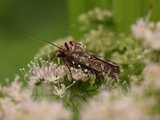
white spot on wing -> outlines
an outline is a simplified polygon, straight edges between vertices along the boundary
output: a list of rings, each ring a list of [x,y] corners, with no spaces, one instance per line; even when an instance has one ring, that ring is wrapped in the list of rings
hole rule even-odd
[[[79,68],[81,68],[81,65],[78,65]]]
[[[85,68],[84,72],[88,72],[87,68],[86,70]]]

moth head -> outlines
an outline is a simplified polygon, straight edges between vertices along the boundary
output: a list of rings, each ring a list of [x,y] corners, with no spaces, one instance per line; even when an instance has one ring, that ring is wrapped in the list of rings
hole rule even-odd
[[[79,47],[84,50],[86,47],[81,41],[79,44]]]
[[[63,49],[60,49],[56,51],[55,55],[56,57],[61,58],[65,57],[65,53]]]

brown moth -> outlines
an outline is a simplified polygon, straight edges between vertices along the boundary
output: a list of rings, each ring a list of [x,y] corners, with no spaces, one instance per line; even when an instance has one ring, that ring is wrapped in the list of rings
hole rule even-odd
[[[96,56],[91,54],[91,53],[85,51],[85,47],[82,43],[71,41],[67,42],[66,41],[62,47],[59,47],[50,42],[47,42],[59,48],[56,52],[55,55],[56,57],[62,59],[65,64],[68,67],[69,71],[71,67],[72,67],[84,70],[86,69],[91,71],[91,73],[95,74],[98,80],[99,79],[102,77],[107,76],[112,78],[116,80],[119,80],[120,67],[119,66],[117,63],[97,57]]]

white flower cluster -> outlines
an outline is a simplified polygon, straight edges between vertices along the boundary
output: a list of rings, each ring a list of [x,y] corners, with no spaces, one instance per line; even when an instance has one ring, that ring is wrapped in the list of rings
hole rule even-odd
[[[133,26],[132,24],[132,30],[133,36],[137,39],[143,39],[146,47],[147,47],[154,49],[158,49],[159,51],[160,47],[160,22],[157,22],[157,23],[145,21],[145,19],[142,19],[142,18],[138,20],[137,21]]]
[[[49,82],[57,83],[59,79],[63,79],[65,75],[66,76],[68,72],[68,69],[64,66],[55,64],[52,62],[46,61],[40,58],[39,60],[35,59],[35,61],[31,61],[31,64],[28,64],[29,70],[27,73],[28,78],[30,81],[34,81],[38,82],[40,81],[46,83],[51,83]]]
[[[96,9],[91,10],[87,13],[81,14],[78,19],[80,23],[85,24],[83,25],[88,25],[97,23],[98,24],[102,24],[103,22],[103,24],[108,22],[108,23],[112,22],[112,16],[113,18],[112,12],[111,12],[107,10],[103,10],[99,8],[94,8]]]
[[[83,69],[79,69],[71,68],[71,73],[74,80],[78,81],[79,80],[86,81],[90,79],[95,77],[93,74],[89,73],[84,73],[89,71],[87,69],[84,71],[81,70]]]
[[[33,99],[32,98],[31,93],[32,95],[32,89],[28,87],[24,89],[22,89],[22,87],[20,83],[16,80],[9,86],[5,87],[1,87],[0,92],[2,95],[0,98],[0,119],[3,120],[44,120],[70,120],[71,118],[71,113],[67,110],[65,109],[61,103],[55,102],[51,102],[45,99],[46,100],[41,100],[37,101]]]
[[[114,35],[112,32],[109,32],[104,29],[105,28],[100,26],[96,29],[94,29],[90,30],[90,32],[86,34],[85,33],[84,39],[83,37],[85,43],[87,47],[87,50],[93,50],[96,54],[100,56],[105,57],[105,52],[103,51],[108,51],[114,47],[114,44],[112,43]]]
[[[29,64],[28,65],[29,70],[27,72],[25,69],[21,69],[21,70],[24,74],[25,78],[27,78],[30,82],[30,84],[38,84],[42,83],[44,84],[51,85],[52,89],[53,89],[52,92],[56,95],[63,97],[64,94],[66,90],[67,89],[77,81],[84,81],[84,82],[94,77],[94,75],[89,72],[87,73],[81,69],[79,69],[71,68],[71,73],[70,73],[68,68],[66,67],[68,66],[55,64],[53,62],[47,61],[44,60],[40,58],[41,59],[34,58],[36,59]],[[65,86],[64,82],[65,76],[66,76],[69,81],[73,81],[69,86]]]
[[[107,18],[112,17],[112,13],[111,12],[106,10],[102,10],[99,8],[95,8],[95,9],[90,11],[86,14],[84,14],[80,15],[79,20],[82,21],[89,19],[96,20],[97,19],[99,21],[103,21]]]

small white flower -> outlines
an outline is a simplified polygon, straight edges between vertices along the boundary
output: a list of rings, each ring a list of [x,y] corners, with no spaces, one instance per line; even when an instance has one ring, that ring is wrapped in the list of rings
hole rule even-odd
[[[59,77],[58,75],[57,77],[53,75],[54,76],[50,76],[50,78],[48,78],[50,83],[51,82],[57,83],[60,78]]]
[[[71,87],[71,86],[75,84],[76,81],[73,81],[73,83],[66,87],[65,84],[59,84],[59,82],[57,86],[54,86],[53,93],[58,96],[62,98],[64,95],[67,89]]]
[[[65,93],[66,89],[65,85],[64,84],[60,84],[60,86],[59,87],[55,86],[54,87],[53,93],[58,96],[61,97],[63,97]]]
[[[73,79],[77,80],[75,81],[81,80],[82,81],[86,81],[92,78],[93,76],[94,78],[94,75],[90,73],[84,73],[86,72],[90,72],[88,70],[84,70],[84,72],[81,68],[79,69],[71,68],[71,72]]]

